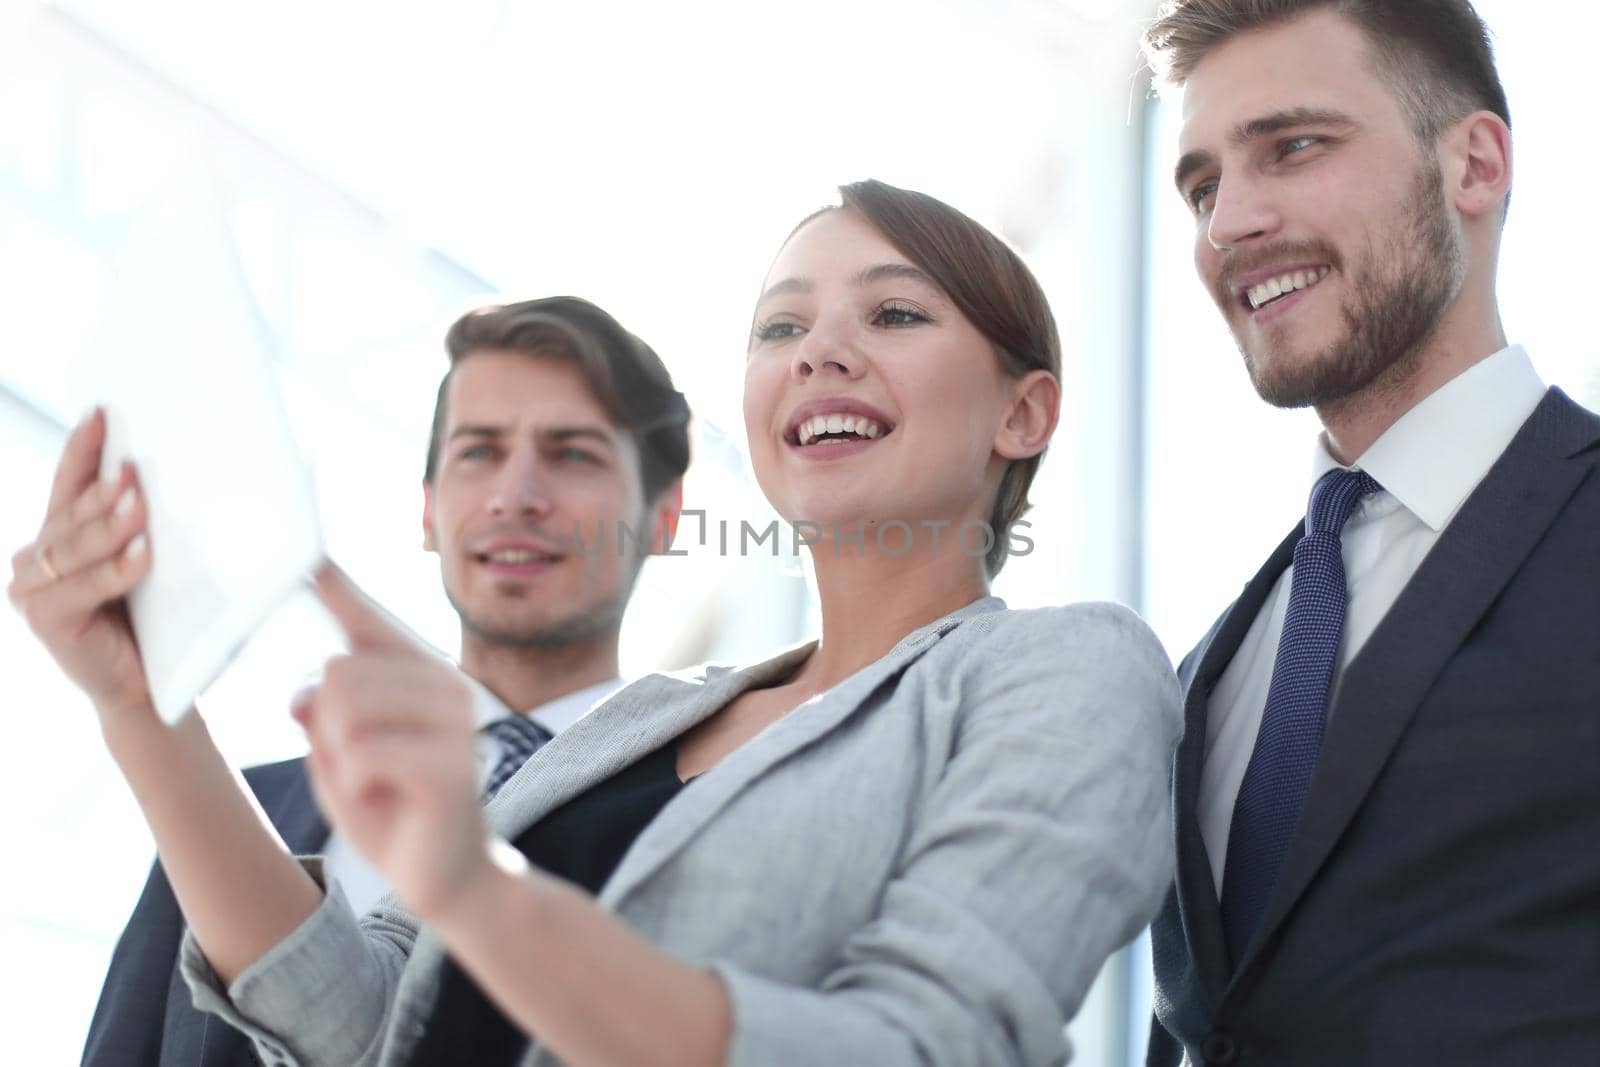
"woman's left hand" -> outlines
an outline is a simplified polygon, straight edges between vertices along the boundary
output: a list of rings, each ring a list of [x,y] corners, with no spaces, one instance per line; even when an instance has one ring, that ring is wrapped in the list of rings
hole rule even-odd
[[[404,902],[422,918],[440,918],[490,866],[489,836],[479,807],[472,691],[465,677],[364,596],[342,571],[329,562],[316,574],[316,593],[344,630],[350,653],[329,660],[321,684],[297,697],[293,713],[311,739],[310,776],[318,802],[338,830],[386,875]]]

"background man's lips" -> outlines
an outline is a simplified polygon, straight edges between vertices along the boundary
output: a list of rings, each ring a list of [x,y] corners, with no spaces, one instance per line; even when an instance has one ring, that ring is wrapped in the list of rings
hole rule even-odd
[[[484,557],[499,552],[527,552],[539,555],[558,556],[564,554],[564,548],[541,539],[533,539],[525,538],[498,538],[483,542],[469,549],[474,555]]]

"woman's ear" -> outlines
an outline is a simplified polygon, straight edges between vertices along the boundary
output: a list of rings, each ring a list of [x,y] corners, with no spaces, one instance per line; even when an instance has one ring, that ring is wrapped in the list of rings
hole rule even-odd
[[[1044,450],[1056,427],[1059,417],[1061,394],[1060,383],[1050,371],[1037,368],[1013,382],[1006,415],[994,440],[994,452],[1007,459],[1018,460],[1036,456]]]

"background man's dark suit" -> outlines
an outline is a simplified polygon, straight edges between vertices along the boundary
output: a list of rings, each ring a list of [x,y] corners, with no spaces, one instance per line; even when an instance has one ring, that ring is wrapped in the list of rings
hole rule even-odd
[[[175,965],[185,923],[161,865],[156,863],[131,918],[116,947],[84,1048],[83,1064],[98,1067],[133,1067],[138,1064],[171,1067],[230,1067],[258,1063],[247,1038],[216,1016],[196,1011]],[[330,833],[311,796],[303,759],[296,759],[245,770],[244,777],[289,848],[298,854],[321,851]]]
[[[1179,671],[1187,693],[1185,737],[1174,762],[1173,789],[1178,866],[1176,886],[1152,929],[1157,989],[1150,1067],[1178,1063],[1178,1037],[1195,1063],[1297,1067],[1442,1064],[1547,1067],[1600,1063],[1600,420],[1552,389],[1442,535],[1346,672],[1331,711],[1302,819],[1255,937],[1237,969],[1229,967],[1211,872],[1196,815],[1209,695],[1291,555],[1299,530],[1289,536]]]

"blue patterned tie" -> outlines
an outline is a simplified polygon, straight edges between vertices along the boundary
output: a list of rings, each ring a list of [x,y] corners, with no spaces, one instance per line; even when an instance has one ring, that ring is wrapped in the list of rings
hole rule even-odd
[[[1290,596],[1260,729],[1234,806],[1226,855],[1221,911],[1225,936],[1233,964],[1237,967],[1259,922],[1300,819],[1322,739],[1325,705],[1338,653],[1348,598],[1340,532],[1360,498],[1382,488],[1365,472],[1336,469],[1321,477],[1312,490],[1306,531],[1294,549]]]
[[[482,800],[486,802],[517,772],[526,760],[553,736],[545,729],[526,715],[513,715],[495,720],[484,727],[483,732],[493,736],[502,746],[503,754],[491,773],[483,791]]]

